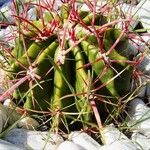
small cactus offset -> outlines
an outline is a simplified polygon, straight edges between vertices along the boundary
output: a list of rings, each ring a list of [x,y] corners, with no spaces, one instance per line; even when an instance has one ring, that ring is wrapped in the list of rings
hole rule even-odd
[[[127,96],[130,89],[131,78],[133,70],[131,60],[126,54],[126,49],[119,49],[118,44],[125,41],[128,45],[128,38],[126,34],[127,30],[122,30],[116,27],[117,22],[110,23],[106,16],[96,10],[90,8],[91,3],[89,3],[89,11],[82,10],[74,0],[70,0],[69,2],[63,1],[58,11],[53,8],[51,3],[48,8],[40,3],[36,6],[39,15],[37,20],[28,20],[25,16],[15,15],[14,16],[18,30],[18,36],[15,41],[15,46],[9,55],[8,64],[10,65],[8,74],[11,79],[17,81],[13,84],[17,86],[12,91],[12,99],[25,110],[30,114],[50,114],[50,123],[52,127],[57,128],[71,124],[79,122],[84,126],[90,126],[95,123],[93,107],[96,107],[100,114],[107,114],[119,111],[118,107]],[[96,106],[93,106],[91,101],[95,101]],[[122,23],[123,24],[130,20],[124,20]]]

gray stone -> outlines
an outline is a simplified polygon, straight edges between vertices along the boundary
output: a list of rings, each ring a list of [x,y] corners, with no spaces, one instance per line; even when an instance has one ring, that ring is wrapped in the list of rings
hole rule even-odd
[[[0,9],[1,13],[0,14],[0,20],[3,21],[7,21],[12,23],[15,22],[14,17],[12,17],[13,11],[12,12],[13,3],[12,2],[8,2],[7,4],[2,6]]]
[[[101,148],[101,145],[97,142],[91,137],[87,134],[83,132],[76,131],[71,133],[70,133],[69,137],[68,137],[70,141],[71,139],[74,143],[79,145],[87,150],[97,150]]]
[[[150,104],[150,82],[148,82],[146,90],[146,96]]]
[[[148,45],[149,45],[150,41],[150,36],[145,34],[146,35],[140,36],[136,36],[131,40],[133,41],[129,41],[133,47],[132,46],[131,52],[129,51],[128,50],[129,54],[132,53],[130,54],[135,56],[138,55],[139,52],[143,53],[147,51],[148,52],[150,52]]]
[[[0,150],[26,150],[24,148],[20,147],[6,141],[0,139]]]
[[[34,119],[30,117],[23,117],[22,120],[21,118],[17,124],[17,127],[30,130],[35,130],[39,127],[39,123]]]
[[[27,14],[27,19],[32,20],[36,20],[37,18],[37,8],[35,7],[31,8],[30,8]]]
[[[11,101],[13,100],[7,99],[6,99],[3,104],[1,108],[1,111],[3,108],[3,113],[4,111],[7,117],[7,124],[10,125],[15,125],[16,122],[22,118],[20,117],[24,117],[15,110],[16,106],[14,102]]]
[[[131,24],[133,30],[140,21],[141,23],[145,30],[146,28],[149,33],[150,31],[150,1],[148,0],[141,0],[139,4],[136,6],[123,3],[125,4],[121,5],[121,10],[126,14],[132,16],[133,22],[132,20]],[[120,9],[120,6],[118,6],[119,7]]]
[[[5,127],[7,120],[7,114],[5,109],[3,105],[0,103],[0,134],[2,132],[4,127]]]
[[[137,13],[142,24],[145,29],[147,29],[148,32],[150,32],[150,0],[141,0],[141,2],[136,6],[137,8]]]
[[[8,85],[7,82],[8,84],[6,74],[4,70],[0,68],[0,95],[2,95],[6,90],[6,86]],[[4,57],[1,55],[0,56],[0,61],[1,63],[5,63]]]
[[[18,129],[16,128],[12,130],[4,137],[5,140],[10,142],[18,146],[20,146],[27,149],[42,150],[55,150],[58,146],[59,144],[63,142],[63,138],[60,135],[52,133],[46,132],[35,131],[31,131],[23,129]]]
[[[112,144],[103,146],[100,150],[137,150],[137,147],[131,142],[133,141],[120,140],[118,141],[116,141],[113,143]]]
[[[145,54],[145,56],[140,62],[137,67],[140,71],[147,75],[150,75],[150,54]],[[138,58],[141,56],[139,55],[137,58]]]
[[[147,106],[146,105],[141,99],[137,98],[133,99],[130,103],[129,110],[128,112],[129,116],[127,120],[128,120],[128,126],[130,129],[131,130],[135,132],[139,132],[146,135],[150,135],[150,108]]]
[[[146,85],[145,85],[141,87],[139,91],[137,96],[140,98],[141,98],[145,97],[146,91]]]
[[[146,77],[142,76],[139,78],[132,79],[132,84],[131,82],[132,86],[131,84],[132,89],[131,87],[132,91],[133,93],[134,91],[134,95],[139,98],[142,98],[146,96],[147,84],[148,79]]]
[[[102,140],[105,145],[100,149],[104,150],[115,150],[113,149],[118,150],[136,150],[136,147],[128,137],[126,136],[116,128],[115,129],[114,125],[111,125],[104,127],[101,131]]]
[[[133,133],[131,138],[132,140],[135,144],[139,150],[150,150],[150,138],[138,133]]]
[[[65,142],[61,143],[57,149],[58,150],[88,150],[86,149],[85,149],[79,145],[74,143],[70,141],[63,141]],[[91,150],[93,150],[92,148]]]
[[[116,128],[115,128],[113,124],[110,125],[105,127],[101,130],[102,140],[104,144],[109,145],[115,142],[120,140],[124,140],[129,141],[129,139],[121,132]]]
[[[150,81],[147,85],[146,90],[146,96],[149,97],[150,97]],[[149,100],[149,102],[150,102],[150,101]]]

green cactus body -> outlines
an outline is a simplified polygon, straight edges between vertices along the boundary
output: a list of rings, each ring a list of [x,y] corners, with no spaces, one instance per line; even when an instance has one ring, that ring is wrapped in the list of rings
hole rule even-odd
[[[71,126],[71,123],[80,122],[86,126],[87,124],[92,122],[93,112],[89,100],[89,95],[91,94],[95,95],[95,100],[99,113],[101,111],[106,111],[106,107],[111,112],[116,109],[120,98],[125,97],[125,94],[129,91],[129,87],[132,74],[132,67],[126,62],[130,59],[126,55],[125,51],[116,47],[109,53],[108,53],[111,47],[122,32],[118,29],[110,28],[106,25],[104,29],[102,25],[107,22],[105,17],[98,13],[87,11],[78,10],[71,4],[67,3],[63,3],[58,12],[54,11],[49,11],[43,7],[42,8],[43,15],[39,20],[33,21],[28,21],[22,18],[20,25],[23,35],[20,34],[16,40],[15,47],[11,54],[17,59],[10,59],[10,73],[11,79],[19,79],[30,75],[30,80],[26,81],[17,88],[13,94],[13,98],[15,98],[17,102],[21,99],[23,100],[23,107],[33,113],[38,113],[38,111],[50,111],[51,115],[51,125],[56,129],[66,122]],[[120,40],[120,42],[128,41],[124,33]],[[96,101],[97,100],[102,97],[107,101]],[[88,68],[83,67],[86,64],[91,64]],[[75,43],[79,43],[75,47],[71,48]],[[103,48],[103,53],[99,50]],[[73,44],[72,39],[76,41]],[[102,26],[102,30],[100,30],[100,26]],[[75,77],[72,81],[71,77]]]
[[[54,61],[55,62],[54,69],[54,89],[52,98],[51,103],[51,109],[53,113],[54,111],[53,122],[52,126],[55,128],[57,128],[62,122],[60,121],[64,120],[65,116],[66,115],[61,114],[61,112],[76,112],[74,97],[74,96],[69,97],[61,99],[64,96],[68,96],[66,95],[72,94],[71,87],[70,89],[71,81],[71,77],[70,66],[69,57],[66,56],[64,62],[64,64],[58,64],[58,54],[61,50],[59,46],[55,54]],[[59,112],[60,112],[60,116],[59,117],[54,113]],[[71,114],[70,115],[71,117]]]
[[[101,55],[98,48],[97,48],[93,45],[90,44],[86,41],[82,41],[81,44],[82,47],[88,57],[89,61],[92,65],[92,67],[96,75],[99,76],[101,75],[104,69],[105,65],[104,61],[102,59],[96,62],[97,59],[101,57]],[[107,72],[102,75],[100,79],[101,83],[105,84],[106,83],[113,78],[114,74],[111,68],[107,68]],[[114,82],[112,81],[108,83],[104,88],[106,88],[109,92],[108,96],[111,95],[109,96],[114,96],[114,97],[118,96],[118,94],[116,90],[115,89]],[[105,89],[104,91],[106,91]]]
[[[33,82],[29,84],[29,91],[27,95],[26,102],[25,100],[24,108],[29,109],[35,111],[35,110],[42,111],[47,111],[49,109],[49,105],[48,104],[50,103],[51,91],[52,89],[50,88],[50,84],[52,84],[52,79],[45,79],[41,81],[36,81],[39,82],[39,86],[35,81],[31,81]]]
[[[129,91],[131,79],[132,71],[133,70],[131,65],[129,65],[126,61],[130,60],[129,59],[126,55],[126,51],[125,53],[124,49],[119,49],[119,50],[115,48],[116,49],[113,49],[109,55],[108,55],[110,59],[118,61],[119,62],[116,62],[112,63],[112,65],[115,69],[117,72],[114,71],[114,75],[116,75],[122,71],[124,71],[115,79],[114,80],[115,87],[119,94],[121,96],[128,92]],[[121,33],[121,31],[116,29],[109,29],[106,33],[104,43],[104,47],[107,52],[111,47],[115,41],[119,36]],[[123,36],[120,41],[122,41],[126,42],[126,40],[127,40],[125,36]],[[127,68],[126,69],[126,70],[123,69]]]
[[[36,67],[37,65],[36,70],[35,72],[37,72],[35,73],[42,77],[43,76],[47,73],[52,66],[50,59],[54,59],[54,55],[59,44],[57,41],[52,42],[43,52],[42,52],[40,56],[39,55],[36,61]]]
[[[38,56],[36,63],[35,73],[41,77],[42,78],[39,82],[39,85],[35,82],[30,86],[32,94],[29,95],[26,101],[25,106],[27,108],[38,110],[48,110],[49,106],[47,105],[50,103],[51,95],[53,87],[53,72],[51,72],[48,74],[47,74],[50,68],[51,70],[52,65],[50,59],[54,59],[54,55],[56,50],[58,46],[58,42],[56,41],[54,41]],[[31,95],[33,96],[31,97],[30,95]],[[34,100],[34,104],[33,102]]]
[[[24,23],[24,21],[21,25],[23,26],[21,27],[26,29],[28,30],[24,32],[25,36],[29,37],[33,37],[39,34],[39,30],[40,32],[43,26],[42,21],[40,18],[39,20],[31,21],[30,24],[27,22]]]
[[[33,42],[30,47],[29,47],[27,51],[23,56],[18,59],[19,62],[23,65],[26,67],[30,66],[29,65],[29,63],[27,57],[30,59],[31,63],[34,61],[35,61],[35,60],[39,54],[40,52],[41,54],[43,50],[47,47],[54,41],[56,40],[56,36],[52,36],[47,39],[40,42],[38,41]],[[18,63],[18,62],[14,62],[12,65],[12,72],[17,73],[20,71],[24,70],[24,68],[19,64]]]
[[[39,45],[36,47],[35,45],[31,47],[28,50],[30,58],[32,57],[32,60],[34,60],[36,59],[35,63],[35,67],[34,69],[36,74],[40,76],[41,76],[43,81],[45,80],[45,83],[42,83],[42,86],[46,87],[42,89],[40,89],[42,88],[38,86],[40,85],[37,85],[32,89],[32,86],[33,86],[37,83],[32,83],[34,84],[31,86],[29,86],[29,82],[27,81],[23,84],[22,84],[14,91],[13,96],[15,99],[19,99],[23,97],[25,97],[24,96],[30,87],[32,90],[33,92],[33,94],[37,102],[42,101],[41,98],[45,99],[45,106],[50,100],[50,96],[48,96],[50,92],[50,87],[48,86],[52,85],[52,81],[49,81],[52,76],[53,75],[48,75],[45,77],[44,77],[48,71],[52,66],[49,60],[49,57],[52,57],[53,59],[55,51],[58,45],[58,44],[56,41],[51,43],[40,55],[37,52],[36,54],[31,52],[31,50],[36,51],[34,50],[42,51],[40,50],[42,49],[47,46],[50,41],[47,43],[43,43],[45,44],[44,46],[40,45],[41,46],[41,49],[40,49]],[[26,59],[26,54],[24,54],[23,57],[19,58],[20,62],[27,67],[29,66],[27,58]],[[24,69],[18,64],[16,62],[13,67],[13,69],[16,71],[13,73],[16,73]],[[38,93],[42,96],[37,96],[37,94]],[[27,99],[26,102],[27,103],[29,103]],[[52,41],[55,39],[51,39]],[[18,78],[22,75],[18,76]],[[38,56],[37,58],[35,57]],[[38,82],[40,82],[39,80]],[[28,99],[30,99],[29,97]],[[33,104],[30,107],[32,106]],[[26,106],[27,108],[27,105]],[[39,107],[38,108],[39,110]]]
[[[15,42],[15,47],[12,51],[12,55],[16,58],[18,59],[19,58],[25,53],[23,43],[21,39],[21,37],[19,38],[17,38]],[[28,49],[29,47],[29,45],[30,47],[32,43],[29,39],[25,39],[25,42]],[[28,41],[29,41],[29,42],[28,43]]]
[[[89,26],[93,24],[91,24],[93,19],[94,16],[95,18],[94,19],[94,25],[104,25],[102,24],[106,23],[106,18],[103,16],[96,14],[95,15],[95,16],[92,14],[94,13],[89,13],[85,18],[84,17],[82,21],[85,23],[85,24]]]
[[[75,91],[78,95],[79,93],[82,95],[77,96],[78,99],[76,103],[78,111],[84,114],[80,115],[82,116],[82,119],[83,123],[89,122],[91,121],[92,111],[91,106],[89,100],[90,91],[91,91],[90,85],[92,81],[91,80],[89,76],[88,78],[88,74],[84,67],[85,64],[83,54],[82,56],[82,52],[79,46],[77,46],[72,49],[74,60],[75,58],[75,87],[76,91]],[[69,43],[70,47],[72,44],[71,40]]]

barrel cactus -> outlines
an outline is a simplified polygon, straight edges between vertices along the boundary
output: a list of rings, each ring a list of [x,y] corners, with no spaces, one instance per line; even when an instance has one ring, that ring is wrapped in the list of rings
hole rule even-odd
[[[50,116],[50,124],[55,129],[63,125],[65,126],[77,122],[87,127],[94,124],[94,115],[93,111],[94,107],[98,110],[100,114],[105,114],[107,115],[119,112],[119,105],[121,105],[121,100],[125,99],[130,89],[130,82],[133,70],[129,56],[126,53],[126,49],[120,49],[117,47],[118,43],[124,42],[128,44],[128,38],[125,30],[122,30],[116,27],[116,22],[109,23],[107,17],[98,12],[93,10],[85,11],[76,6],[73,1],[67,2],[64,1],[57,12],[52,6],[50,7],[46,7],[40,3],[36,6],[39,14],[36,20],[28,20],[26,16],[16,15],[15,16],[18,35],[15,39],[15,45],[9,54],[7,67],[9,64],[8,74],[11,80],[15,81],[14,83],[15,87],[11,92],[12,99],[29,114],[44,114]],[[92,105],[93,100],[95,102],[95,106]],[[102,120],[107,120],[104,116]]]

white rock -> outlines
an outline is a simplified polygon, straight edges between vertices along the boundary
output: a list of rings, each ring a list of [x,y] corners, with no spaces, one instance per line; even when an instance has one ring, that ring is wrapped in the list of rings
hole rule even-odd
[[[136,6],[138,11],[137,12],[138,15],[142,24],[145,29],[149,29],[146,31],[150,32],[150,0],[141,0],[141,2]]]
[[[146,96],[149,97],[150,97],[150,83],[148,83],[146,89]]]
[[[148,44],[150,41],[150,37],[148,32],[148,34],[144,33],[146,34],[142,36],[140,36],[144,42]]]
[[[102,150],[115,150],[113,149],[118,150],[136,150],[136,146],[133,144],[131,140],[116,128],[115,129],[114,125],[112,125],[104,127],[101,131],[102,140],[105,145],[102,148]]]
[[[125,140],[129,141],[129,139],[121,132],[116,128],[115,128],[113,124],[108,126],[107,126],[102,129],[101,132],[102,140],[105,145],[109,145],[117,141],[121,140]]]
[[[37,8],[35,7],[31,8],[30,8],[27,14],[27,19],[32,20],[36,20],[37,18]]]
[[[141,98],[145,97],[146,96],[147,84],[148,79],[146,77],[142,76],[139,78],[133,79],[132,82],[132,90],[136,96],[136,97]]]
[[[140,88],[137,96],[140,98],[141,98],[145,97],[146,91],[146,85],[145,85]]]
[[[148,0],[141,0],[139,4],[137,6],[133,5],[125,4],[125,3],[118,6],[119,10],[121,7],[122,12],[128,16],[132,16],[133,21],[131,23],[132,28],[130,29],[134,29],[139,22],[141,22],[142,26],[146,29],[147,29],[148,32],[150,32],[150,10],[149,12],[150,8],[150,1]]]
[[[20,147],[6,141],[0,139],[0,150],[26,150],[24,148]]]
[[[6,88],[8,84],[6,83],[8,83],[7,80],[6,74],[4,70],[0,68],[0,95],[2,95],[6,90]],[[0,55],[0,61],[1,63],[5,63],[3,56]]]
[[[145,56],[142,61],[138,64],[137,68],[142,72],[145,74],[150,75],[150,54],[145,54]],[[138,57],[139,57],[139,56],[138,55]]]
[[[2,132],[3,128],[3,120],[1,115],[1,111],[0,114],[0,134]]]
[[[149,29],[146,31],[150,32],[150,10],[149,12],[150,8],[150,1],[148,0],[141,0],[139,4],[137,6],[126,4],[121,5],[121,9],[125,14],[132,16],[132,19],[134,19],[133,23],[131,24],[132,28],[133,30],[139,22],[141,22],[143,27],[146,29]],[[120,6],[118,6],[119,7],[120,9]]]
[[[132,52],[131,50],[132,54],[136,54],[134,56],[138,54],[138,52],[141,52],[142,53],[146,51],[149,52],[150,51],[147,45],[148,45],[149,41],[147,37],[149,36],[142,36],[138,37],[140,36],[136,36],[132,39],[133,40],[129,42],[134,46],[135,50]],[[141,41],[142,38],[143,41]]]
[[[137,148],[140,150],[150,150],[150,138],[138,133],[133,133],[131,138],[132,140],[135,144],[136,146],[137,144]]]
[[[71,132],[68,138],[68,139],[73,141],[74,143],[79,145],[86,149],[87,150],[97,150],[101,148],[101,145],[97,142],[91,137],[87,134],[83,132],[75,131],[76,132]]]
[[[4,106],[0,103],[0,134],[3,130],[3,129],[9,125],[13,125],[11,124],[15,125],[15,122],[19,120],[21,117],[21,115],[20,115],[14,110],[9,109]]]
[[[39,123],[34,119],[30,117],[23,117],[25,118],[20,119],[18,123],[17,122],[17,127],[30,130],[35,130],[39,127]]]
[[[86,149],[85,149],[79,145],[76,144],[70,141],[63,141],[65,142],[61,143],[57,149],[58,150],[88,150]],[[92,149],[91,148],[91,150],[92,150]]]
[[[11,99],[7,99],[3,102],[3,106],[7,108],[13,109],[17,106],[16,105]]]
[[[43,150],[55,150],[58,146],[58,145],[64,141],[62,137],[60,135],[52,133],[46,132],[35,131],[31,131],[23,129],[18,129],[16,128],[12,130],[4,137],[5,140],[10,142],[18,146],[22,147],[26,149]]]
[[[5,28],[7,29],[1,29],[0,32],[0,41],[5,42],[3,43],[10,45],[8,46],[14,47],[15,45],[15,38],[17,34],[17,28],[13,26],[10,26],[10,25]]]
[[[146,96],[150,104],[150,83],[147,84],[146,92]]]
[[[150,134],[150,108],[147,106],[145,104],[141,99],[137,98],[136,98],[130,102],[129,112],[128,113],[130,117],[128,118],[129,122],[128,120],[128,125],[130,129],[131,130],[142,133],[146,135]]]
[[[5,110],[7,117],[7,121],[8,125],[13,125],[11,124],[16,125],[13,123],[17,123],[23,116],[16,111],[16,105],[12,100],[8,99],[6,99],[3,104],[3,109]]]
[[[128,44],[126,49],[127,49],[128,56],[132,56],[130,55],[135,56],[138,54],[138,48],[137,50],[136,45],[134,45],[132,41],[129,40],[129,44]]]
[[[0,134],[2,132],[4,127],[6,127],[5,124],[6,126],[7,118],[7,113],[3,105],[0,103]]]
[[[149,107],[145,105],[145,104],[140,98],[136,98],[132,100],[129,105],[129,109],[128,113],[130,116],[131,117],[136,117],[136,119],[140,119],[141,117],[141,115],[144,115],[142,114],[149,110]]]
[[[2,6],[10,0],[0,0],[0,8]]]
[[[10,0],[9,2],[3,5],[0,9],[1,13],[0,14],[0,20],[3,21],[1,20],[11,22],[15,22],[15,20],[13,16],[12,18],[13,11],[12,10],[13,4]]]
[[[136,146],[132,143],[132,142],[124,140],[120,140],[118,141],[117,141],[109,145],[107,145],[103,146],[100,150],[137,150]]]

